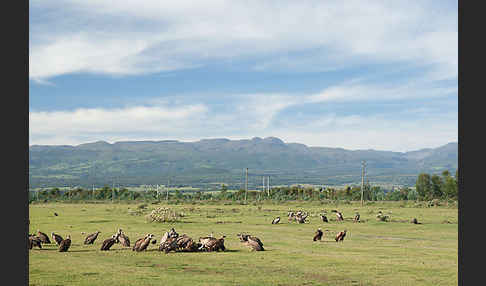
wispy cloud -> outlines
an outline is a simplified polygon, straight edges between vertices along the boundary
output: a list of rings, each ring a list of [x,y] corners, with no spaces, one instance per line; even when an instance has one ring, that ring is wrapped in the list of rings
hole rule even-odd
[[[44,79],[68,73],[83,72],[114,74],[135,74],[185,68],[203,65],[209,60],[252,60],[256,69],[292,69],[313,64],[315,70],[330,70],[358,63],[400,62],[425,68],[438,79],[457,77],[457,10],[437,10],[438,2],[423,1],[411,3],[407,1],[394,1],[393,5],[386,1],[365,2],[361,1],[342,2],[336,1],[266,1],[197,1],[197,5],[192,1],[117,1],[115,6],[112,1],[99,0],[94,1],[34,1],[31,5],[34,9],[45,7],[55,10],[61,10],[71,17],[77,17],[81,24],[71,23],[63,30],[63,18],[51,18],[49,24],[31,19],[35,34],[30,37],[30,77]],[[53,26],[58,26],[54,35],[51,31]]]

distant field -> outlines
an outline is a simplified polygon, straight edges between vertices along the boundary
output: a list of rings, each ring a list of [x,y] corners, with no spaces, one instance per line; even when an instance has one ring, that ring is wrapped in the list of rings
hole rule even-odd
[[[458,271],[458,208],[435,207],[429,208],[400,207],[401,202],[379,202],[362,207],[359,203],[334,205],[315,202],[289,202],[289,203],[254,205],[225,204],[213,205],[182,205],[148,204],[142,215],[132,215],[130,211],[137,210],[140,204],[63,204],[59,203],[31,204],[29,208],[30,224],[30,234],[39,229],[48,234],[55,232],[63,236],[71,235],[73,243],[67,254],[58,252],[55,244],[44,244],[42,249],[35,248],[29,251],[29,285],[36,285],[457,285]],[[115,233],[118,228],[122,228],[132,242],[148,233],[153,233],[158,242],[164,232],[173,226],[179,234],[185,233],[195,239],[213,232],[216,237],[225,235],[226,252],[186,253],[164,253],[157,250],[159,244],[149,246],[148,251],[139,254],[117,244],[108,252],[99,251],[102,241]],[[147,223],[143,215],[160,206],[166,206],[184,213],[183,221],[176,223]],[[250,252],[248,248],[240,243],[235,234],[245,232],[260,237],[266,250],[262,252]],[[307,224],[288,223],[286,216],[289,209],[296,210],[301,209],[312,213]],[[81,232],[91,233],[98,230],[102,232],[94,245],[83,245],[84,236]],[[313,242],[312,237],[318,226],[327,231],[322,242]],[[336,243],[333,239],[335,233],[345,229],[349,232],[343,243]],[[379,210],[390,216],[391,222],[380,222],[375,219]],[[327,224],[320,221],[318,215],[324,208],[331,221]],[[340,210],[345,216],[345,222],[337,222],[332,209]],[[364,223],[353,223],[351,219],[358,210]],[[276,216],[282,217],[281,224],[272,225],[271,221]],[[416,225],[409,223],[415,216],[423,225]]]

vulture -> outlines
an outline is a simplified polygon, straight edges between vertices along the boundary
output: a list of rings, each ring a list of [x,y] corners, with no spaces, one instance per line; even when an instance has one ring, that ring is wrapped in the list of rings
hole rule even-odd
[[[137,239],[132,248],[132,251],[134,251],[138,249],[140,245],[149,235],[148,233],[145,237]]]
[[[40,242],[49,244],[51,243],[49,237],[44,233],[39,230],[37,230],[37,237],[42,241]]]
[[[177,237],[176,242],[178,249],[185,249],[190,242],[193,241],[192,238],[191,238],[185,234],[184,234],[181,236]]]
[[[122,229],[119,229],[117,235],[118,233],[118,241],[116,242],[120,242],[123,246],[128,247],[130,247],[130,241],[128,237],[122,232]]]
[[[195,241],[191,239],[186,245],[185,247],[182,251],[190,252],[194,252],[198,251],[199,247],[201,246],[200,243],[193,242]]]
[[[170,248],[171,249],[165,252],[171,251],[173,247],[177,247],[172,245],[174,243],[176,243],[176,240],[171,239],[168,243],[168,240],[171,238],[177,238],[179,237],[178,233],[173,229],[175,228],[170,228],[172,229],[168,232],[165,232],[160,241],[159,246],[159,251],[166,250],[166,248]]]
[[[99,233],[102,233],[99,231],[96,232],[89,235],[85,238],[84,244],[93,244],[96,239],[97,238]]]
[[[199,243],[202,245],[199,248],[199,250],[203,250],[204,249],[208,250],[208,247],[207,247],[210,243],[214,243],[215,240],[218,240],[212,236],[212,233],[211,236],[204,237],[200,237],[199,239]]]
[[[327,223],[328,221],[328,220],[325,214],[324,214],[320,216],[322,220],[322,221]]]
[[[115,234],[111,237],[103,241],[102,245],[100,249],[101,250],[108,251],[115,243],[117,239],[117,234]]]
[[[240,241],[244,243],[246,245],[251,247],[252,251],[264,251],[263,244],[259,238],[246,234],[237,234],[237,235],[240,239]]]
[[[153,238],[153,234],[149,234],[140,244],[138,248],[135,250],[138,252],[146,250],[149,244],[151,239]]]
[[[280,217],[276,217],[272,222],[272,224],[278,224],[280,220]]]
[[[151,244],[156,244],[157,242],[157,240],[155,239],[151,241]]]
[[[176,229],[172,228],[171,229],[168,233],[169,237],[177,237],[180,235],[174,230]]]
[[[61,242],[63,239],[60,235],[56,234],[53,231],[51,234],[52,239],[55,241],[58,246],[59,246]]]
[[[306,217],[307,219],[308,215],[307,212],[304,216],[300,215],[297,215],[296,218],[298,223],[305,223]]]
[[[295,214],[291,211],[289,211],[288,216],[288,221],[291,222],[294,220],[295,220]]]
[[[62,240],[59,245],[59,252],[66,252],[69,248],[71,244],[71,239],[70,235],[67,235],[66,239]]]
[[[412,221],[413,224],[422,224],[419,222],[418,221],[415,217]]]
[[[34,245],[35,246],[36,246],[40,249],[42,249],[41,242],[41,241],[37,236],[33,235],[29,235],[29,249],[32,249]]]
[[[323,233],[321,229],[322,228],[318,228],[313,238],[313,241],[321,240],[323,235]]]
[[[358,213],[356,213],[354,218],[354,222],[360,222],[360,214]]]
[[[55,212],[54,211],[54,216],[58,216],[59,215]]]
[[[218,251],[220,250],[225,251],[224,240],[225,237],[227,237],[223,235],[221,238],[217,239],[214,238],[208,241],[205,246],[208,252],[209,251]]]
[[[346,236],[346,234],[347,230],[346,230],[339,232],[336,236],[335,238],[336,242],[343,241],[345,236]]]
[[[339,221],[343,221],[344,220],[343,216],[341,212],[336,212],[337,220]]]
[[[178,237],[168,237],[163,243],[159,244],[159,251],[163,251],[166,253],[167,253],[173,250],[173,251],[177,251],[178,249]]]

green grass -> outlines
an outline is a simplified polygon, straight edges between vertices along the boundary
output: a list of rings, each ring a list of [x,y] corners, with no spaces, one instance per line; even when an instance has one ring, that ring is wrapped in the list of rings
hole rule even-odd
[[[39,229],[48,234],[55,232],[63,236],[71,234],[73,244],[67,253],[59,253],[55,245],[44,244],[42,249],[35,248],[29,251],[29,285],[303,285],[457,285],[458,270],[458,241],[457,208],[436,207],[432,208],[399,207],[403,203],[385,202],[361,207],[359,203],[334,205],[322,205],[317,202],[295,202],[290,203],[255,205],[224,204],[214,205],[167,205],[184,213],[183,221],[176,223],[147,223],[143,215],[130,215],[129,210],[138,210],[138,204],[67,204],[55,203],[30,205],[30,234]],[[185,233],[195,239],[213,232],[215,236],[226,235],[225,244],[227,251],[215,253],[165,253],[157,251],[158,244],[149,246],[148,252],[137,253],[116,244],[108,253],[99,250],[102,241],[115,233],[118,228],[122,228],[132,242],[148,233],[153,233],[158,242],[164,232],[172,227],[180,234]],[[239,242],[236,233],[247,232],[259,237],[267,251],[253,252]],[[288,223],[286,216],[288,209],[310,211],[310,223],[302,224]],[[94,245],[83,245],[84,236],[81,232],[91,233],[98,230],[102,232]],[[313,242],[312,237],[318,227],[327,229],[322,242]],[[335,233],[345,229],[349,232],[343,243],[337,243],[332,239]],[[378,222],[375,217],[379,209],[391,217],[391,222]],[[328,224],[322,223],[317,215],[322,209],[326,209],[331,220]],[[346,220],[337,223],[332,208],[342,211]],[[350,220],[356,211],[360,212],[363,223],[354,223]],[[165,205],[148,204],[143,211],[146,215],[156,207]],[[275,226],[270,223],[275,216],[281,216],[281,223]],[[415,217],[424,224],[415,225],[408,222]]]

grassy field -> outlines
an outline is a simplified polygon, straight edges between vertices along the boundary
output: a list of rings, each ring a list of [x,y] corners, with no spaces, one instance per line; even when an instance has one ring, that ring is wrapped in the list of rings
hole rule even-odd
[[[30,224],[30,234],[39,229],[48,234],[54,232],[64,236],[71,234],[72,246],[67,253],[58,252],[55,244],[44,244],[42,249],[35,248],[29,251],[29,285],[36,285],[381,285],[457,285],[458,269],[458,208],[437,207],[425,208],[413,208],[398,202],[384,202],[362,206],[358,203],[346,204],[321,204],[317,202],[294,202],[277,204],[250,205],[228,204],[210,205],[188,204],[167,206],[184,213],[182,220],[176,223],[148,223],[144,218],[151,210],[165,204],[148,204],[144,210],[137,207],[141,204],[63,204],[59,203],[31,204],[29,208]],[[99,251],[102,241],[122,228],[132,242],[148,233],[153,233],[158,241],[173,226],[179,234],[185,233],[195,239],[213,232],[216,237],[226,235],[225,244],[227,252],[184,253],[164,253],[157,250],[158,244],[151,244],[146,252],[138,253],[116,244],[107,252]],[[242,232],[249,233],[262,239],[266,252],[252,252],[238,241],[236,234]],[[301,209],[310,212],[309,224],[288,223],[286,215],[289,209],[296,210]],[[94,245],[83,245],[85,236],[82,232],[91,233],[98,230],[102,232]],[[312,237],[318,227],[327,229],[321,242],[313,242]],[[348,234],[343,243],[336,243],[333,238],[336,232],[348,229]],[[390,222],[380,222],[375,218],[379,210],[391,218]],[[318,215],[323,209],[327,210],[330,223],[322,223]],[[337,222],[332,209],[340,210],[345,218],[345,222]],[[351,219],[357,210],[361,215],[362,223],[353,223]],[[281,224],[272,225],[271,221],[276,216],[282,217]],[[424,224],[416,225],[409,223],[415,217]],[[133,210],[140,210],[144,214],[132,215]]]

